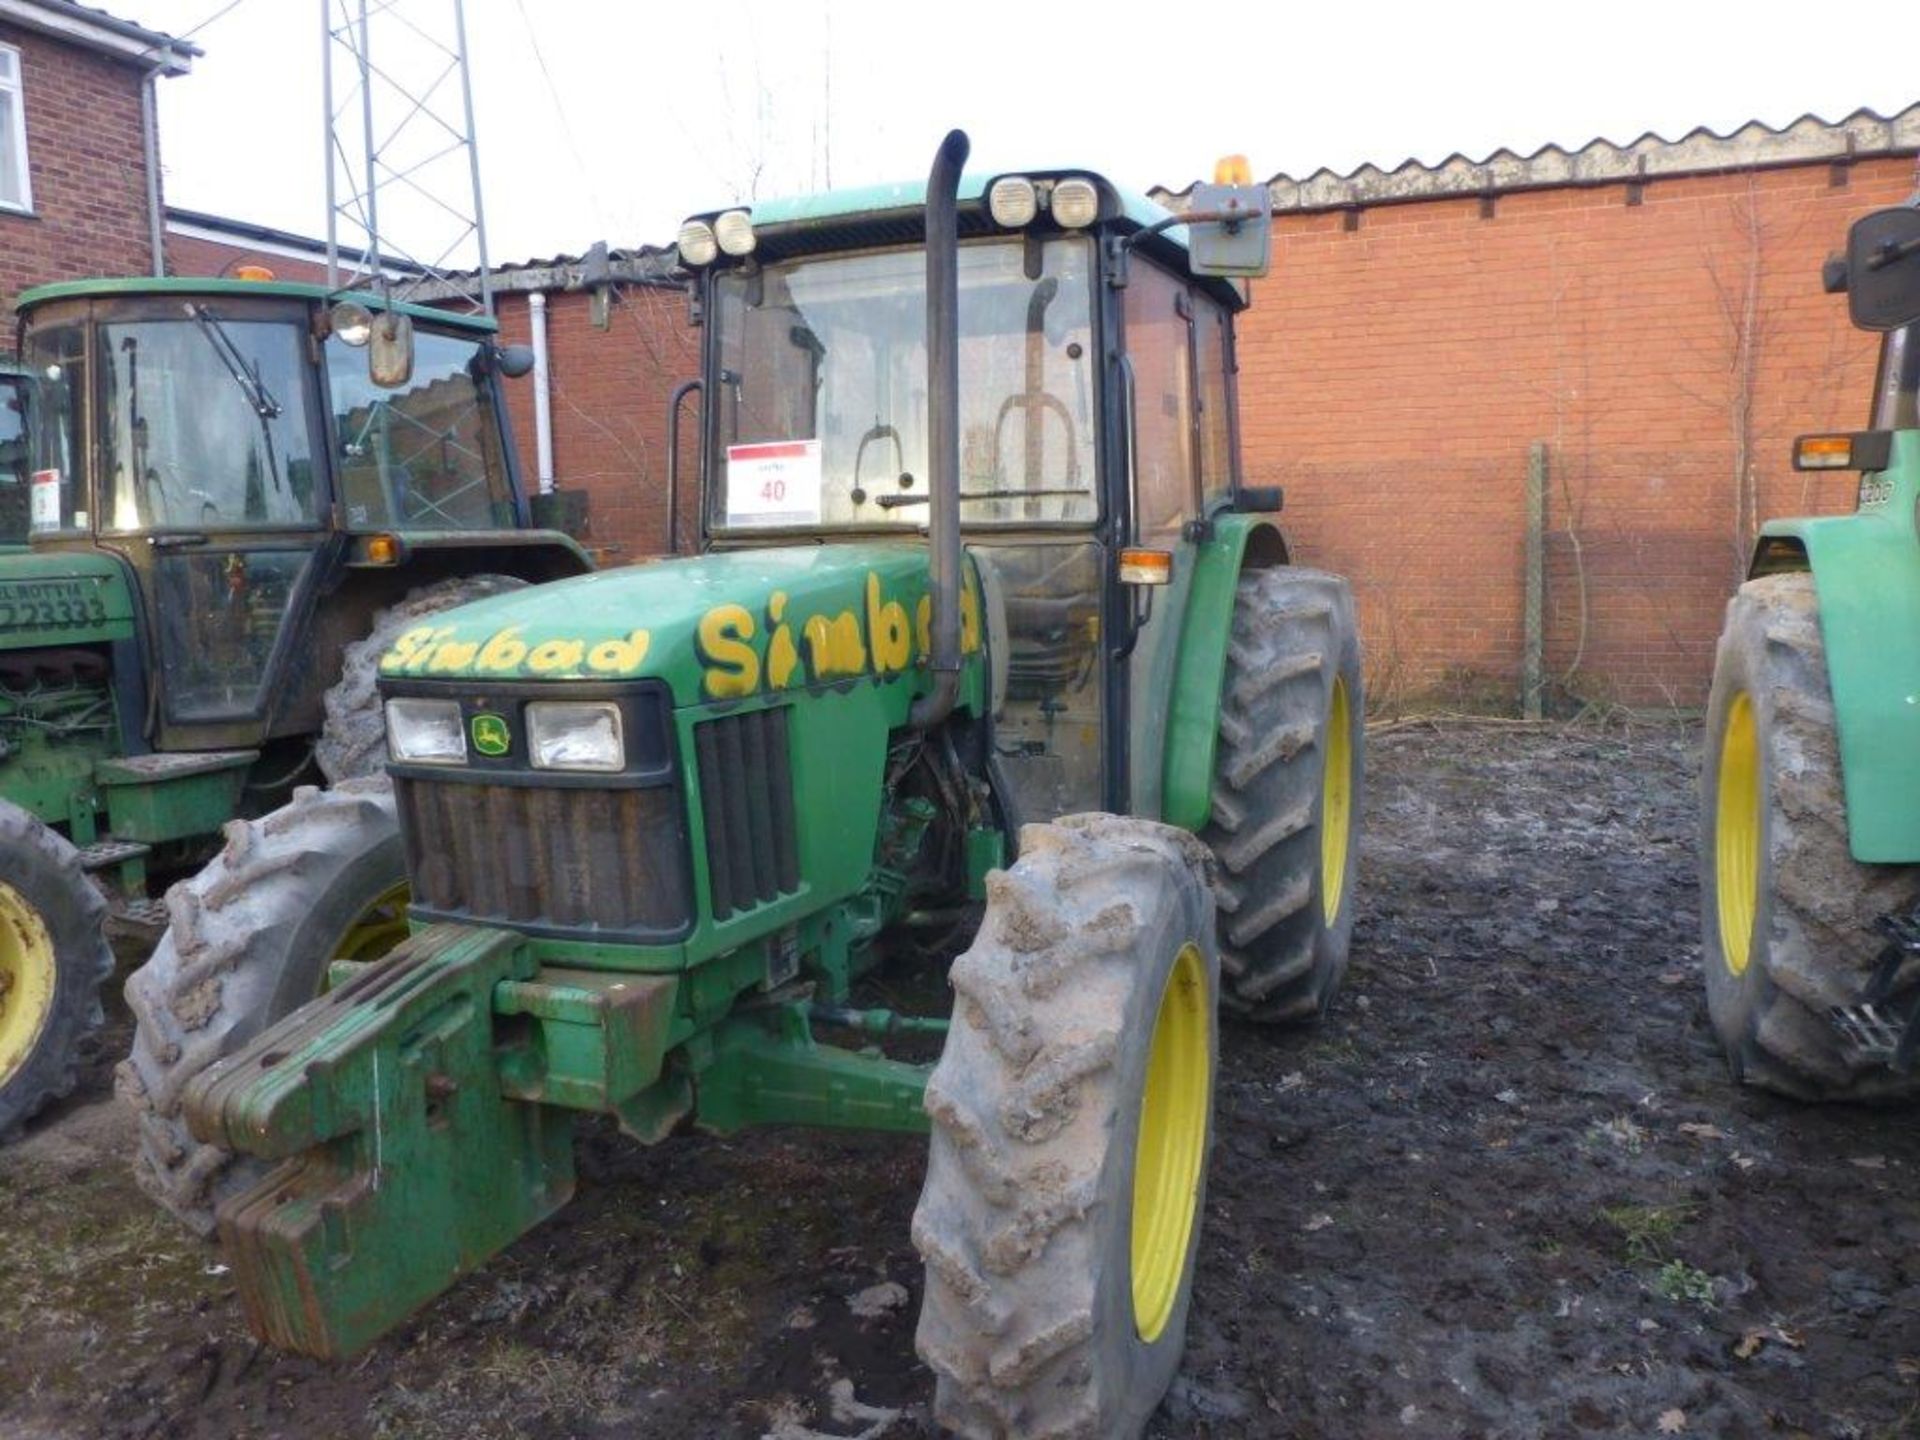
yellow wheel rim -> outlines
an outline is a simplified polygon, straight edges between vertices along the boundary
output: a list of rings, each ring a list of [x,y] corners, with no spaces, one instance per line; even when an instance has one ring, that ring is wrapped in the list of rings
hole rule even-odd
[[[1750,695],[1742,691],[1733,698],[1723,731],[1716,785],[1715,838],[1715,885],[1721,956],[1728,970],[1738,977],[1748,966],[1757,906],[1761,843],[1761,762],[1757,727]]]
[[[1209,1008],[1204,963],[1198,949],[1190,942],[1178,954],[1160,1001],[1152,1037],[1142,1101],[1131,1220],[1131,1276],[1136,1328],[1141,1340],[1154,1342],[1169,1323],[1184,1275],[1197,1206],[1211,1087]]]
[[[50,933],[38,910],[12,887],[0,882],[0,1083],[4,1083],[26,1062],[44,1030],[53,1007],[57,982],[57,961]]]
[[[1351,826],[1352,788],[1352,756],[1350,704],[1343,677],[1335,676],[1326,729],[1321,835],[1321,890],[1324,921],[1329,927],[1336,922],[1342,902]]]
[[[347,930],[334,949],[333,959],[365,963],[380,959],[409,935],[407,914],[410,892],[408,881],[402,880],[374,899]],[[330,988],[330,967],[322,967],[315,995],[326,994]]]
[[[409,935],[407,909],[410,893],[408,881],[402,880],[377,897],[360,915],[339,942],[333,958],[354,961],[369,961],[383,956]]]

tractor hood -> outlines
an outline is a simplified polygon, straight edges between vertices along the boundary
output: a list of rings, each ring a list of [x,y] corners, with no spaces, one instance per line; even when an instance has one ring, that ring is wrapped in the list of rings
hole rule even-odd
[[[499,596],[436,615],[399,635],[380,663],[382,677],[464,680],[594,681],[658,678],[668,682],[677,706],[743,700],[761,693],[890,676],[922,664],[928,652],[928,555],[921,543],[813,545],[725,552],[601,572]],[[970,567],[962,590],[963,652],[981,648],[979,584]]]

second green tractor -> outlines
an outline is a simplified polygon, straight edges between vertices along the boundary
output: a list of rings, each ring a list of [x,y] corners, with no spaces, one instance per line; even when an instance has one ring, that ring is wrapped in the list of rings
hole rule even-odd
[[[1881,1099],[1914,1093],[1920,1048],[1920,532],[1920,201],[1869,213],[1852,226],[1847,252],[1827,262],[1827,288],[1848,293],[1853,323],[1881,337],[1878,368],[1865,430],[1800,437],[1795,446],[1796,469],[1858,474],[1857,503],[1851,514],[1767,522],[1720,637],[1709,707],[1702,782],[1701,859],[1703,966],[1711,1022],[1737,1080],[1805,1100]]]
[[[159,1096],[148,1117],[204,1182],[185,1212],[214,1215],[253,1327],[272,1343],[329,1358],[361,1349],[568,1200],[575,1116],[607,1112],[640,1141],[782,1123],[931,1133],[927,1174],[911,1228],[927,1274],[917,1336],[943,1425],[966,1436],[1137,1435],[1171,1380],[1182,1348],[1204,1205],[1221,1009],[1256,1020],[1313,1020],[1339,986],[1353,925],[1363,755],[1361,657],[1348,585],[1292,563],[1275,491],[1245,484],[1238,452],[1233,324],[1270,243],[1264,188],[1222,184],[1178,218],[1082,169],[963,177],[964,135],[943,143],[927,182],[700,214],[682,228],[679,251],[703,333],[696,554],[525,590],[428,618],[397,636],[381,664],[392,791],[304,792],[288,809],[231,831],[225,854],[179,893],[174,930],[139,978],[167,1013],[140,1031],[135,1059]],[[974,930],[949,972],[953,1012],[910,1015],[877,1005],[864,977],[956,923]],[[411,936],[380,960],[325,964],[349,918],[398,883],[409,888]],[[329,987],[241,1047],[197,1019],[229,987],[262,1005]]]

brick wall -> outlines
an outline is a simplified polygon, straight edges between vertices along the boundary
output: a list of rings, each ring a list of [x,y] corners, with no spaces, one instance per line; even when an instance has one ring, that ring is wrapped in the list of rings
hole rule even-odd
[[[1476,198],[1368,208],[1351,231],[1340,213],[1290,217],[1277,223],[1275,266],[1241,325],[1243,435],[1250,479],[1287,486],[1287,522],[1299,560],[1350,574],[1358,589],[1375,693],[1471,700],[1512,697],[1521,664],[1528,445],[1544,440],[1550,453],[1546,671],[1578,696],[1640,704],[1701,702],[1725,600],[1741,576],[1757,518],[1848,508],[1853,478],[1801,476],[1790,469],[1790,439],[1802,431],[1864,424],[1876,343],[1847,324],[1845,300],[1821,293],[1819,267],[1857,213],[1906,198],[1915,183],[1910,157],[1856,163],[1844,188],[1832,185],[1826,164],[1655,182],[1630,206],[1624,185],[1503,195],[1486,219]]]
[[[547,317],[556,485],[588,492],[591,538],[594,545],[616,547],[615,559],[631,559],[664,549],[667,399],[678,382],[698,375],[698,331],[688,325],[685,293],[627,284],[616,289],[607,330],[593,327],[587,293],[563,292],[549,295]],[[512,423],[529,490],[536,484],[533,390],[530,376],[506,382]],[[495,299],[504,343],[529,343],[528,303],[525,294],[505,293]],[[683,463],[681,527],[683,538],[693,534],[695,473],[692,465]],[[698,403],[690,400],[683,418],[683,443],[690,456],[697,446]]]
[[[34,215],[0,212],[0,304],[10,309],[21,289],[42,283],[100,275],[141,275],[151,270],[138,69],[69,44],[0,23],[0,41],[20,49]]]

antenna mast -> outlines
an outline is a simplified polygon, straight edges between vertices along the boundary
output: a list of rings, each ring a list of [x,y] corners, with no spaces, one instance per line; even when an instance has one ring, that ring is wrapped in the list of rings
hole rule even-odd
[[[326,141],[328,285],[335,289],[371,289],[397,302],[413,298],[467,301],[476,312],[492,314],[492,295],[462,0],[320,0],[323,22],[323,85]]]

